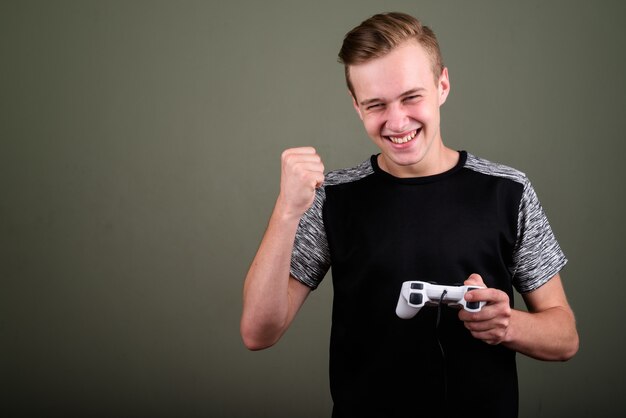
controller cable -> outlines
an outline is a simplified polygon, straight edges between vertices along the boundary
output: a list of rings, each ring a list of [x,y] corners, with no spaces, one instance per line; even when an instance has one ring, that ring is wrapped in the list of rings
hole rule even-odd
[[[440,297],[437,309],[436,326],[436,337],[437,341],[441,354],[443,362],[443,397],[444,405],[447,400],[447,393],[448,389],[447,380],[447,363],[445,351],[441,342],[439,334],[439,328],[441,316],[442,303],[445,296],[448,292],[444,289]]]

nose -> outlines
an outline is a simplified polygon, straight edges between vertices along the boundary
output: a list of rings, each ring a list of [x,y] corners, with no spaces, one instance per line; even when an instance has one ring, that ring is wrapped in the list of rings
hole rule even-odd
[[[405,111],[400,104],[395,104],[389,106],[387,110],[387,119],[385,125],[387,129],[395,133],[403,133],[409,129],[410,125],[410,119]]]

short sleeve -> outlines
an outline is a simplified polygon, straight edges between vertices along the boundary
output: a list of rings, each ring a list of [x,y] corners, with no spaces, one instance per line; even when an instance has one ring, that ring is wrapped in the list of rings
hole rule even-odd
[[[540,287],[548,281],[562,269],[567,262],[566,258],[555,237],[542,207],[534,190],[529,181],[525,178],[524,190],[519,209],[518,218],[518,237],[513,256],[513,284],[520,293],[527,293]]]
[[[313,205],[309,209],[302,217],[299,223],[295,238],[291,261],[291,275],[296,279],[313,289],[317,288],[320,283],[330,268],[330,255],[328,243],[323,221],[323,209],[325,198],[325,192],[324,187],[316,189],[316,194]]]

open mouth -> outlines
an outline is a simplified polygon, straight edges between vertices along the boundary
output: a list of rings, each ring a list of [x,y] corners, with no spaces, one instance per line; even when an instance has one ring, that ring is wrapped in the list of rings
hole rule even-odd
[[[409,142],[414,139],[421,130],[423,128],[419,128],[419,129],[414,130],[407,134],[403,136],[385,136],[383,137],[395,144],[404,144]]]

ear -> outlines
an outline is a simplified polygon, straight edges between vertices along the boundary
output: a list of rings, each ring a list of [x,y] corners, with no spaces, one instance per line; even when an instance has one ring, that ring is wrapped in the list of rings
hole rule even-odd
[[[352,101],[353,106],[357,113],[360,119],[363,120],[363,116],[362,115],[361,110],[356,99],[352,93],[348,89],[348,93]]]
[[[444,67],[438,81],[439,102],[439,106],[444,104],[450,91],[450,82],[447,68]]]

